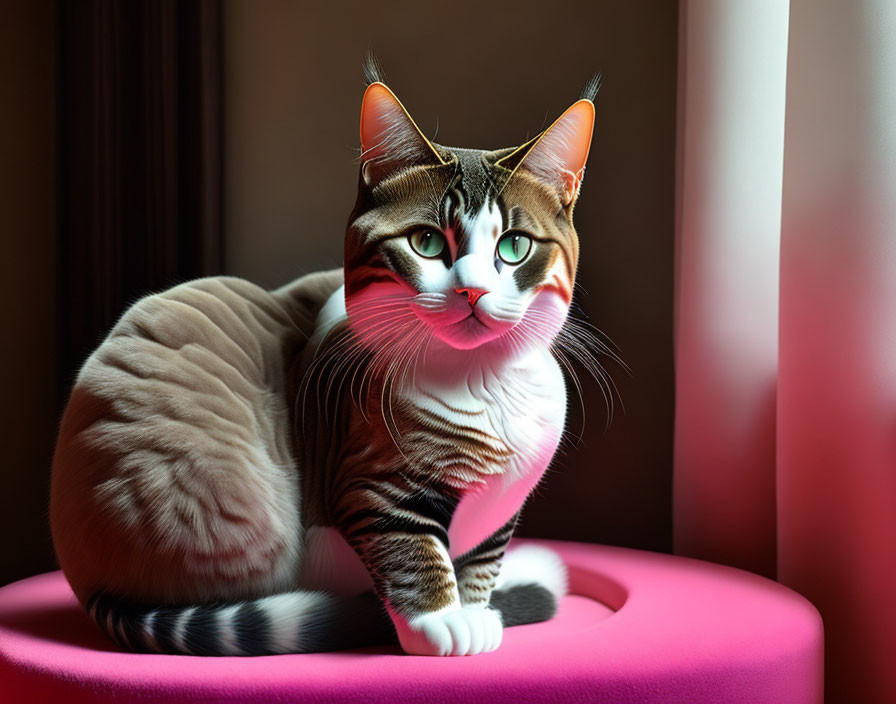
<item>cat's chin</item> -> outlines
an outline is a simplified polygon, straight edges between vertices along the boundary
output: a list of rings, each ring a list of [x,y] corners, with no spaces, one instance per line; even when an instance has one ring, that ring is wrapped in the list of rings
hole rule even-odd
[[[432,329],[434,336],[450,347],[459,350],[470,350],[478,348],[497,339],[503,334],[504,330],[487,325],[473,314],[455,323]]]

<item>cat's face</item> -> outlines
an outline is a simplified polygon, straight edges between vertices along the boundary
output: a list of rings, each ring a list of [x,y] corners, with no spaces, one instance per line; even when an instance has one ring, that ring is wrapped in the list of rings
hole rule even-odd
[[[580,100],[539,137],[520,148],[492,152],[444,147],[427,142],[393,94],[381,82],[369,86],[362,108],[363,161],[358,201],[348,226],[345,257],[346,301],[352,328],[375,344],[388,344],[386,332],[402,328],[413,330],[419,345],[430,344],[430,339],[454,349],[521,348],[536,341],[550,341],[562,327],[570,304],[578,256],[578,242],[571,217],[590,143],[594,111],[590,101]]]

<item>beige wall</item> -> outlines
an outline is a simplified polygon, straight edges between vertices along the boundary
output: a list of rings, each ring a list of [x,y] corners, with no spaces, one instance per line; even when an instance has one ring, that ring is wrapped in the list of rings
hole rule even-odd
[[[55,432],[54,277],[54,68],[52,6],[51,2],[4,2],[0,32],[0,231],[3,250],[0,260],[0,326],[0,386],[3,390],[0,414],[3,441],[0,480],[0,584],[53,566],[47,519],[49,464]]]
[[[433,3],[410,2],[310,4],[284,1],[229,0],[225,6],[225,211],[228,271],[272,287],[311,270],[340,265],[344,225],[355,198],[358,112],[363,86],[360,67],[368,46],[377,52],[391,85],[427,134],[448,145],[491,148],[516,144],[536,133],[576,98],[584,81],[597,69],[604,73],[595,141],[576,218],[582,241],[581,301],[590,318],[619,344],[634,376],[611,367],[627,409],[604,434],[603,400],[595,384],[586,384],[585,405],[588,418],[583,444],[569,443],[545,489],[527,511],[524,529],[538,533],[660,548],[671,546],[672,302],[677,3],[668,1],[547,3],[542,0]],[[578,434],[580,421],[574,417],[569,429]]]

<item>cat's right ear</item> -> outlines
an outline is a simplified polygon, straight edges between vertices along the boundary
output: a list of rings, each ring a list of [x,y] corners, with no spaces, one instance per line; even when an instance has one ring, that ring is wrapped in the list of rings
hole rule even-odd
[[[374,82],[368,86],[362,102],[360,126],[362,173],[365,183],[371,187],[399,169],[414,165],[426,164],[439,165],[445,163],[433,145],[427,140],[398,99],[387,86],[380,82]]]

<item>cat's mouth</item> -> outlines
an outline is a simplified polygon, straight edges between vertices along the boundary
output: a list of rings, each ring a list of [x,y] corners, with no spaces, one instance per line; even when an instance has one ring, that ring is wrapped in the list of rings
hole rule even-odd
[[[480,315],[473,308],[468,315],[455,322],[433,329],[435,335],[453,347],[459,349],[472,349],[500,337],[504,331],[500,325],[496,325],[484,316]]]
[[[477,316],[475,310],[471,310],[470,314],[457,323],[454,324],[466,324],[473,325],[477,324],[484,327],[490,327],[488,324]]]
[[[498,321],[493,321],[488,314],[484,313],[478,307],[471,307],[469,314],[462,318],[448,327],[455,325],[463,325],[468,326],[474,330],[484,328],[490,330],[497,328]]]
[[[427,324],[434,336],[454,348],[465,350],[475,348],[501,337],[507,330],[513,327],[516,322],[493,315],[480,304],[472,307],[465,300],[458,298],[446,300],[443,296],[435,297],[422,294],[414,298],[411,306],[417,316]]]

